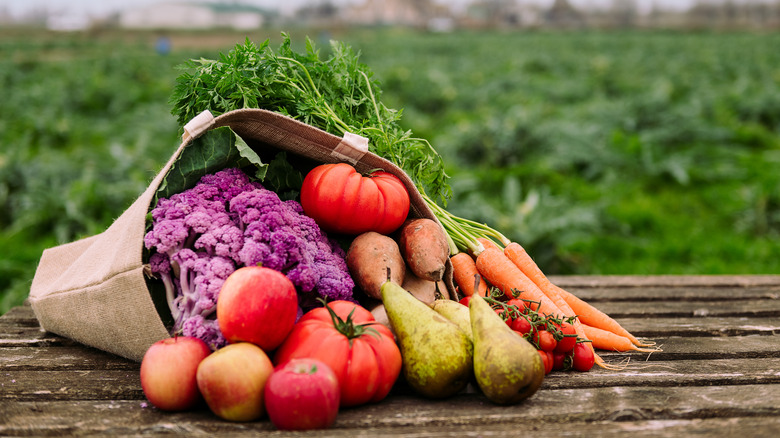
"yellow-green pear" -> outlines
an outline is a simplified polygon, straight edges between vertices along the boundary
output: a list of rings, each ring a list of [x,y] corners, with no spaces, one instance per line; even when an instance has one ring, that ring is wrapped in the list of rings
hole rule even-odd
[[[429,398],[444,398],[455,394],[464,389],[471,379],[473,370],[472,343],[468,336],[455,324],[417,299],[395,282],[388,280],[381,287],[382,300],[387,314],[396,336],[403,359],[402,369],[406,381],[415,392]]]
[[[469,339],[473,341],[470,317],[470,311],[468,307],[458,302],[448,299],[437,299],[431,304],[431,308],[446,318],[454,323],[465,332]]]
[[[469,302],[474,348],[474,374],[479,387],[485,396],[494,403],[504,405],[517,403],[533,395],[542,384],[545,374],[541,358],[535,347],[520,335],[511,329],[500,316],[499,317],[485,299],[475,293]]]

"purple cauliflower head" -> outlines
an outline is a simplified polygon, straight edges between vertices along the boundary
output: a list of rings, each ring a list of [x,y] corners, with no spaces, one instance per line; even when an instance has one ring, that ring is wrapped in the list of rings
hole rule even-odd
[[[227,277],[240,267],[260,265],[282,272],[292,281],[299,293],[300,312],[319,305],[317,298],[354,300],[352,293],[354,283],[347,270],[344,250],[320,230],[314,219],[305,215],[300,204],[295,201],[281,201],[277,194],[252,181],[239,169],[226,169],[205,176],[192,188],[166,198],[160,198],[150,213],[152,225],[143,242],[150,251],[150,271],[165,283],[168,303],[175,321],[173,332],[202,339],[215,349],[225,344],[216,319],[216,304],[221,287]]]

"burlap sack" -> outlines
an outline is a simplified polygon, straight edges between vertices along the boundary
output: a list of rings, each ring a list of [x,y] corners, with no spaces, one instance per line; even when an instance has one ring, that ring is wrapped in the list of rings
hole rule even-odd
[[[104,232],[81,240],[45,250],[42,255],[31,286],[29,301],[38,320],[44,330],[72,339],[80,343],[138,361],[152,343],[170,336],[156,309],[146,284],[142,256],[146,216],[157,189],[185,147],[196,137],[209,129],[226,126],[231,128],[246,141],[253,140],[324,163],[350,161],[360,173],[380,168],[399,176],[411,194],[411,216],[436,219],[408,176],[391,162],[366,151],[366,144],[358,137],[349,135],[341,138],[277,113],[258,109],[246,109],[226,113],[215,118],[205,112],[186,125],[182,143],[142,195]],[[444,277],[449,293],[454,291],[450,265]]]

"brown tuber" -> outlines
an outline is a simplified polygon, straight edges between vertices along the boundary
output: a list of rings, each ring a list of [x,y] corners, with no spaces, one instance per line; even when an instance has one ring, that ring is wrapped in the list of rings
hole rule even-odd
[[[437,299],[441,297],[449,298],[449,294],[443,281],[437,282],[418,278],[411,270],[406,272],[402,287],[419,300],[428,305],[430,305]],[[436,296],[438,292],[440,296]]]
[[[442,280],[449,254],[449,246],[443,229],[436,221],[425,218],[407,220],[401,227],[398,239],[401,253],[409,268],[418,278],[435,282]]]
[[[404,280],[406,268],[397,243],[391,237],[375,232],[366,232],[357,236],[352,242],[346,254],[347,267],[357,286],[369,297],[381,300],[381,287],[388,279],[388,269],[390,280],[402,285]]]

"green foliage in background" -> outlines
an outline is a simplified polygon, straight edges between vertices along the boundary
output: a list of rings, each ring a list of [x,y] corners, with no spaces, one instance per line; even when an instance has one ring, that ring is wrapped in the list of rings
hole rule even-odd
[[[404,121],[418,135],[428,139],[446,159],[455,197],[447,208],[458,215],[489,223],[523,245],[548,273],[575,274],[780,274],[780,55],[779,34],[562,33],[418,35],[363,35],[353,43],[364,52],[363,59],[382,80],[388,105],[405,108]]]
[[[177,125],[169,114],[168,99],[175,75],[173,68],[181,60],[159,56],[151,49],[137,42],[108,41],[64,34],[33,37],[24,35],[0,38],[0,87],[4,91],[0,109],[0,212],[0,313],[22,302],[27,295],[35,268],[44,248],[101,232],[139,195],[176,146]]]
[[[418,137],[427,138],[443,155],[454,194],[447,207],[453,214],[485,222],[524,245],[548,274],[747,274],[780,273],[780,54],[780,34],[587,33],[508,33],[424,34],[387,30],[332,34],[362,52],[361,60],[374,71],[389,106],[404,109],[402,123]],[[4,91],[0,116],[0,314],[24,300],[42,249],[102,231],[140,194],[177,145],[180,127],[170,114],[169,99],[179,72],[173,68],[191,57],[215,57],[245,40],[243,34],[224,47],[196,51],[177,49],[165,57],[155,53],[149,41],[82,35],[59,34],[37,37],[7,35],[0,39],[0,86]],[[292,31],[293,41],[302,46],[306,32]],[[266,36],[248,35],[259,44]]]

